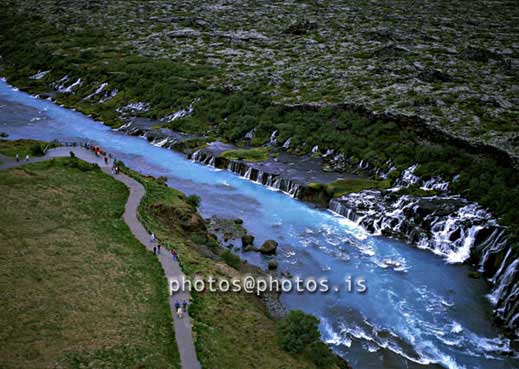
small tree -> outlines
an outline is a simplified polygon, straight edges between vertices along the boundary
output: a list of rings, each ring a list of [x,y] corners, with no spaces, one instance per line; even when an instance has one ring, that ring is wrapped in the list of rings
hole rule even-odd
[[[319,320],[314,316],[306,314],[299,310],[292,311],[283,319],[279,322],[278,331],[281,347],[286,351],[293,353],[299,353],[304,351],[307,346],[319,340],[320,336],[318,329]]]
[[[201,200],[199,196],[195,195],[191,195],[186,198],[187,203],[189,204],[196,209],[197,208],[199,207]]]

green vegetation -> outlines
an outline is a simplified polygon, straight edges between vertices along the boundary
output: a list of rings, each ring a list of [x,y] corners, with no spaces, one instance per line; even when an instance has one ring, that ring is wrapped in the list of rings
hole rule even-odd
[[[179,368],[179,357],[172,327],[172,320],[167,297],[167,287],[160,264],[132,235],[123,220],[122,215],[128,194],[126,187],[100,171],[98,167],[72,158],[66,158],[31,164],[1,172],[0,187],[3,203],[0,213],[0,305],[1,313],[0,355],[4,368],[68,367],[155,368]]]
[[[201,198],[197,195],[189,195],[186,199],[187,203],[191,205],[192,207],[196,209],[200,206]]]
[[[84,24],[75,31],[68,27],[66,39],[61,30],[42,18],[18,14],[10,7],[0,16],[0,46],[2,53],[3,74],[14,84],[35,93],[49,92],[50,84],[68,74],[70,83],[81,77],[83,84],[71,94],[57,93],[57,101],[99,118],[111,125],[121,124],[120,116],[115,110],[131,102],[148,102],[151,109],[139,115],[156,119],[187,106],[194,101],[194,113],[190,116],[169,123],[169,127],[176,130],[201,134],[228,142],[241,144],[246,133],[256,127],[252,144],[258,146],[267,142],[273,130],[278,130],[278,143],[291,138],[291,151],[297,154],[308,153],[314,145],[344,153],[355,168],[361,159],[370,163],[372,167],[387,168],[389,159],[397,168],[394,174],[415,163],[419,164],[417,173],[425,178],[440,176],[449,181],[459,173],[459,180],[452,184],[451,189],[491,210],[503,225],[509,226],[511,234],[518,234],[519,207],[510,205],[519,203],[519,173],[504,161],[491,155],[475,153],[446,142],[441,135],[431,135],[411,122],[382,121],[340,105],[287,107],[268,94],[271,84],[269,78],[256,78],[238,89],[228,88],[222,81],[221,70],[201,63],[184,63],[179,59],[174,60],[141,56],[131,48],[118,48],[120,33],[91,27]],[[99,104],[99,98],[83,99],[104,82],[108,82],[111,89],[118,89],[118,96]],[[178,146],[192,149],[204,145],[208,139],[198,139]],[[52,70],[42,80],[32,80],[27,78],[40,70]],[[264,157],[255,150],[247,154],[253,160]],[[339,188],[337,193],[347,193],[349,185],[344,189]],[[512,116],[511,122],[518,121]],[[482,138],[486,131],[479,134]]]
[[[324,190],[329,197],[338,197],[346,195],[350,193],[363,191],[369,189],[381,189],[381,190],[389,188],[391,184],[389,180],[384,180],[380,181],[360,178],[356,179],[346,179],[338,180],[334,182],[328,184],[324,184],[312,183],[308,186],[313,189],[320,190]]]
[[[320,341],[320,334],[318,328],[319,320],[313,316],[306,314],[299,310],[291,311],[290,313],[278,323],[278,334],[281,347],[288,352],[296,354],[304,353],[310,357],[313,362],[321,368],[330,368],[336,361],[336,357],[326,345]]]
[[[266,161],[269,157],[268,153],[268,149],[264,147],[248,149],[243,149],[229,150],[222,153],[220,156],[229,160],[242,160],[252,162]]]
[[[226,250],[222,252],[221,257],[224,262],[230,266],[238,270],[240,269],[241,261],[240,257],[233,253],[229,250]]]
[[[284,368],[299,369],[310,369],[320,367],[312,362],[309,356],[292,355],[280,348],[276,333],[276,323],[268,314],[263,304],[256,296],[243,293],[206,293],[194,294],[189,313],[195,319],[193,327],[198,357],[203,367],[209,369],[231,368],[240,369],[280,369]],[[143,177],[133,172],[131,174],[145,185],[146,193],[139,209],[140,218],[148,229],[153,230],[162,244],[175,247],[179,254],[183,269],[188,276],[203,275],[224,276],[228,278],[235,276],[237,271],[204,255],[213,255],[213,251],[220,252],[221,248],[215,247],[214,242],[207,234],[204,222],[186,200],[186,195],[158,183],[151,178]],[[235,261],[231,261],[234,267],[240,267]],[[191,236],[198,233],[198,237]]]
[[[25,139],[21,140],[12,141],[4,140],[0,140],[0,154],[8,156],[14,157],[18,154],[21,160],[27,155],[34,156],[44,156],[44,149],[48,143],[40,141]]]

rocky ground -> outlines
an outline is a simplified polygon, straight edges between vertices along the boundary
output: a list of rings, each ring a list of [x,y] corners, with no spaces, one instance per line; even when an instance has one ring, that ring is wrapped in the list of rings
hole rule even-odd
[[[369,1],[246,1],[164,1],[63,1],[9,0],[24,14],[41,16],[65,31],[92,28],[112,41],[106,52],[121,50],[155,58],[163,58],[193,65],[213,65],[219,71],[208,78],[213,85],[241,89],[257,83],[279,103],[288,104],[312,103],[316,104],[345,103],[363,106],[377,113],[415,115],[441,130],[474,143],[489,143],[519,158],[518,88],[519,52],[519,8],[512,1],[414,1],[392,0],[383,2]]]

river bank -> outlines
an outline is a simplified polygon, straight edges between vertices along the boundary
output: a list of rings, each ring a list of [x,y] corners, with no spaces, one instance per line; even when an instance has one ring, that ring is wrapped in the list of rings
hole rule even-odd
[[[277,257],[280,269],[288,271],[293,275],[324,275],[335,283],[340,283],[346,273],[363,274],[370,283],[371,292],[367,297],[347,294],[324,296],[317,300],[310,296],[287,295],[282,298],[284,305],[290,308],[302,308],[324,320],[321,330],[324,338],[354,366],[399,368],[403,359],[409,367],[414,367],[414,362],[447,364],[438,351],[453,360],[475,366],[479,360],[490,360],[484,366],[499,368],[499,361],[481,358],[508,352],[510,343],[498,337],[487,320],[491,309],[483,296],[489,292],[482,281],[467,278],[468,269],[461,266],[450,266],[434,255],[385,238],[369,236],[354,224],[306,205],[278,192],[270,191],[228,172],[195,165],[184,156],[149,144],[146,140],[113,131],[79,114],[57,107],[49,102],[32,98],[8,88],[2,91],[2,97],[11,99],[3,102],[2,115],[5,120],[0,130],[8,132],[12,138],[27,137],[49,140],[55,138],[62,141],[83,140],[97,143],[108,148],[127,164],[155,177],[166,176],[169,184],[188,193],[198,193],[202,198],[201,212],[206,217],[216,214],[231,219],[241,218],[249,232],[255,236],[259,244],[268,239],[276,239],[280,243]],[[266,266],[266,260],[256,253],[239,253],[242,257],[252,263]],[[440,341],[445,334],[456,340],[464,338],[453,348]],[[449,333],[452,320],[460,322],[463,328],[462,333]],[[399,262],[405,271],[396,271],[385,263],[385,259]],[[381,316],[372,309],[382,305],[387,306],[385,315]],[[391,346],[385,343],[387,329],[400,339],[390,338]],[[422,346],[423,339],[434,342],[434,351]],[[399,296],[399,302],[388,307],[387,300],[393,301],[393,296]],[[472,357],[465,355],[467,351],[482,353]],[[378,326],[377,330],[369,329],[367,324]],[[424,325],[430,325],[435,330],[423,329]],[[428,277],[431,273],[437,277],[433,280]],[[446,305],[435,305],[443,300]],[[404,315],[413,319],[403,320]],[[491,341],[483,337],[493,337]]]
[[[295,156],[286,152],[287,147],[273,147],[268,159],[255,162],[244,160],[229,160],[223,154],[240,148],[236,146],[217,142],[201,142],[196,138],[197,145],[186,145],[185,140],[179,141],[176,137],[152,128],[152,125],[135,127],[132,123],[128,123],[119,130],[132,135],[139,135],[157,146],[180,150],[191,160],[214,168],[228,170],[248,180],[285,193],[295,198],[326,207],[360,225],[373,234],[380,234],[401,239],[416,247],[427,249],[440,256],[450,263],[469,263],[486,278],[493,288],[489,298],[495,306],[494,315],[513,335],[517,335],[516,329],[519,322],[519,303],[516,292],[519,276],[517,260],[519,254],[507,237],[507,227],[500,225],[491,213],[475,202],[471,202],[450,190],[450,183],[439,177],[424,180],[415,174],[416,165],[406,169],[399,178],[393,176],[392,187],[384,189],[362,189],[362,185],[354,192],[334,198],[325,185],[346,179],[362,181],[368,174],[377,175],[380,181],[388,177],[393,170],[384,173],[361,163],[356,169],[356,174],[322,171],[327,161],[320,156]],[[391,260],[384,260],[386,266],[400,268]]]

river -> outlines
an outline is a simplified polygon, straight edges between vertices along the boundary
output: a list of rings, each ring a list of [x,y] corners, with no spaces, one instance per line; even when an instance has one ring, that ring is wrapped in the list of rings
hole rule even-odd
[[[504,369],[519,368],[519,359],[498,327],[491,323],[491,305],[486,297],[490,290],[484,281],[468,278],[468,266],[447,264],[440,257],[398,241],[379,236],[372,236],[356,225],[326,210],[318,209],[283,194],[246,180],[232,173],[200,165],[187,160],[183,154],[151,145],[147,140],[122,134],[84,115],[22,92],[0,80],[0,132],[9,133],[9,139],[28,138],[43,140],[78,141],[96,143],[115,155],[133,169],[153,176],[167,176],[169,185],[190,194],[198,194],[202,199],[200,210],[204,217],[216,216],[244,219],[244,225],[260,244],[266,239],[276,239],[280,244],[277,258],[280,270],[302,277],[326,278],[331,286],[343,287],[339,292],[317,293],[291,293],[282,295],[282,301],[289,309],[300,309],[320,317],[322,338],[357,369],[404,368],[459,368]],[[349,276],[354,280],[365,279],[368,290],[364,293],[347,292],[344,287]],[[266,259],[257,253],[242,253],[242,258],[265,267]],[[392,262],[398,262],[400,266],[395,268]]]

